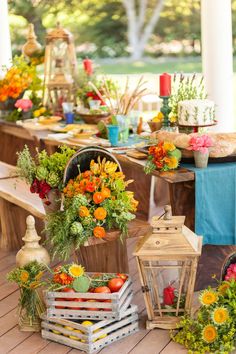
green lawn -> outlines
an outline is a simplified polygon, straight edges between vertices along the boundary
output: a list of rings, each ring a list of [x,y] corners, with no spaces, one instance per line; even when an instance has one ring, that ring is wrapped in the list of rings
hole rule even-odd
[[[159,58],[155,60],[151,59],[135,62],[131,62],[119,59],[114,59],[110,61],[104,60],[96,60],[96,63],[98,63],[102,72],[106,74],[156,74],[166,72],[174,73],[175,72],[183,72],[188,73],[201,72],[202,70],[201,60],[200,56],[195,58]],[[236,56],[234,59],[234,72],[236,72]]]

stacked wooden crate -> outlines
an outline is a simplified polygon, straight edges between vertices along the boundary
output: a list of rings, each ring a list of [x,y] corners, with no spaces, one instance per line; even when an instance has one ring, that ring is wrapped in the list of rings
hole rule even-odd
[[[46,298],[47,310],[42,319],[42,337],[89,353],[93,353],[110,344],[111,343],[138,331],[138,321],[137,306],[131,304],[133,296],[131,277],[129,277],[118,292],[110,293],[84,293],[46,292]]]

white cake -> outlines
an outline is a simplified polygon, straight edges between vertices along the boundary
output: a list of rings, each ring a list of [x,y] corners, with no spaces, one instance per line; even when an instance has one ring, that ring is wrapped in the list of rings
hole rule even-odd
[[[179,125],[188,126],[205,126],[213,124],[215,119],[215,104],[213,101],[206,99],[194,99],[192,100],[188,100],[180,101],[178,104],[178,123]]]

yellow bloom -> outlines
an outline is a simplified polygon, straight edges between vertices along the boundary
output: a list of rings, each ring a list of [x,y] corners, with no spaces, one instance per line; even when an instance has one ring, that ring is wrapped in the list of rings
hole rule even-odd
[[[116,172],[118,165],[115,163],[111,161],[107,161],[105,164],[104,168],[104,172],[109,174],[111,175]]]
[[[177,116],[176,116],[172,114],[169,115],[169,120],[171,123],[175,123],[177,120]]]
[[[39,117],[41,113],[40,110],[37,110],[33,112],[33,116],[35,117]]]
[[[152,120],[152,122],[162,122],[162,121],[164,117],[163,113],[162,112],[158,112],[158,113]]]
[[[167,167],[168,165],[169,169],[176,169],[178,166],[179,162],[177,158],[173,156],[172,156],[168,158]]]
[[[28,281],[29,277],[29,273],[26,271],[22,271],[20,276],[20,280],[24,283]]]
[[[202,332],[202,337],[205,342],[210,343],[214,342],[217,337],[217,332],[216,328],[212,325],[208,325],[206,326],[205,326]]]
[[[229,314],[227,309],[223,307],[217,307],[219,308],[215,308],[212,314],[212,318],[213,322],[217,325],[221,325],[225,323],[229,318]]]
[[[220,294],[221,295],[225,295],[225,294],[227,290],[230,286],[228,283],[223,283],[219,286],[218,291]]]
[[[41,114],[45,112],[46,110],[46,108],[45,107],[41,107],[39,110]]]
[[[176,148],[174,144],[170,142],[164,142],[163,146],[166,151],[172,151],[176,149]]]
[[[69,274],[73,277],[79,277],[83,275],[84,273],[84,267],[80,266],[82,265],[72,264],[69,268]]]
[[[30,284],[30,288],[33,289],[38,288],[36,287],[40,286],[40,283],[37,281],[35,281]]]
[[[207,306],[208,306],[214,303],[218,300],[218,296],[216,292],[215,291],[206,289],[206,290],[203,291],[200,296],[199,299],[202,305]]]

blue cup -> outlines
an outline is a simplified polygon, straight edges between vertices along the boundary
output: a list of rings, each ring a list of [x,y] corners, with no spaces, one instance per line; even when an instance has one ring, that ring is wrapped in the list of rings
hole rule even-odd
[[[73,124],[74,120],[74,113],[72,112],[67,112],[69,113],[65,113],[66,123],[67,124]]]
[[[119,135],[119,126],[115,125],[109,125],[107,126],[108,132],[108,137],[110,142],[112,146],[116,146],[118,145]]]

